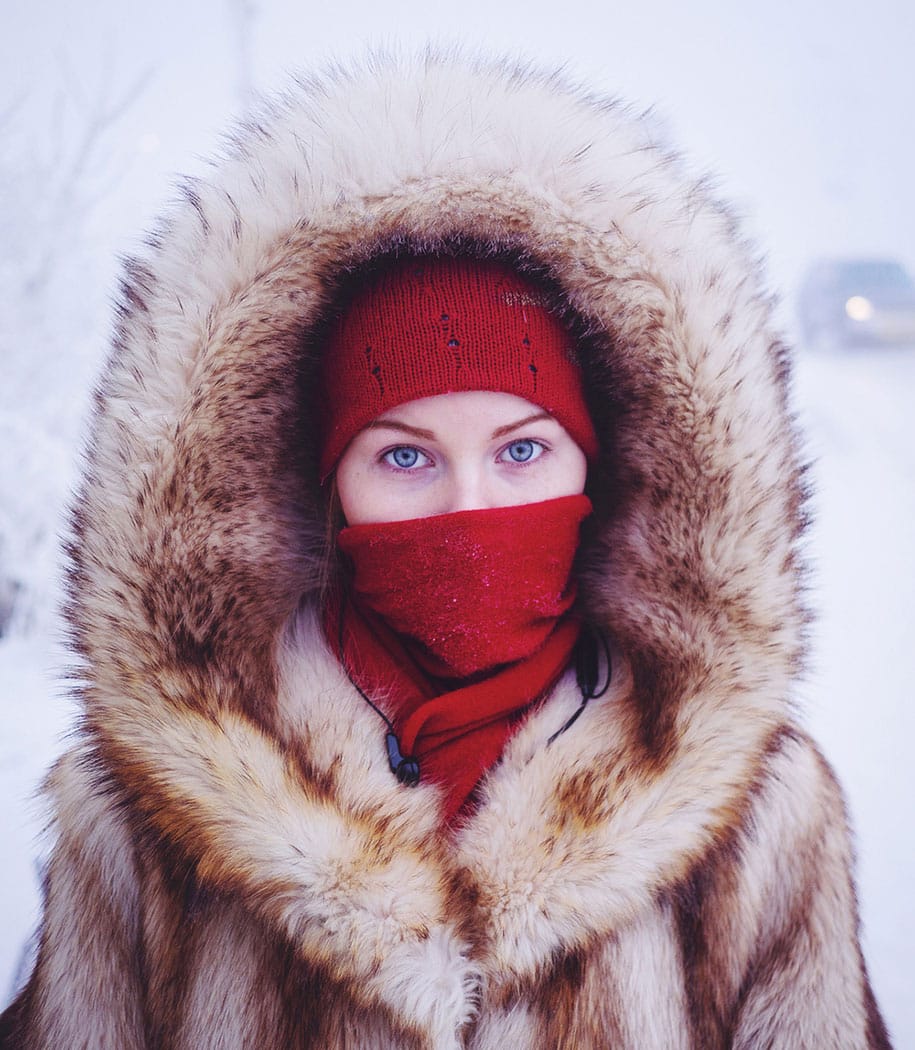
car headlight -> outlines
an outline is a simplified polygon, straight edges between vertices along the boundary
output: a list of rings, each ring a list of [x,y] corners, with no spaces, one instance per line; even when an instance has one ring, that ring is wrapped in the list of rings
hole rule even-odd
[[[848,317],[855,321],[862,322],[870,320],[874,313],[874,308],[872,303],[868,298],[861,296],[852,296],[845,302],[845,311]]]

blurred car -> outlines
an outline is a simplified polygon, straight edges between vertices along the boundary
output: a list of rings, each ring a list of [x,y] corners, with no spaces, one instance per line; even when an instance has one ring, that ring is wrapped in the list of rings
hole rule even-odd
[[[799,290],[798,311],[802,334],[807,345],[814,347],[847,347],[859,345],[908,345],[915,348],[915,283],[899,261],[878,259],[816,261],[810,268]]]

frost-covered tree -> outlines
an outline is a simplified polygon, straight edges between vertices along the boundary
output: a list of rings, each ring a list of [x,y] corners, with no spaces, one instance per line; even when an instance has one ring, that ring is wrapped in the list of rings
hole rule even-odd
[[[61,511],[72,476],[80,422],[85,413],[87,391],[103,341],[98,330],[104,311],[104,270],[93,246],[92,224],[119,177],[113,147],[122,118],[144,88],[145,77],[118,91],[112,87],[113,76],[106,71],[91,90],[61,62],[61,81],[48,108],[25,92],[0,111],[0,129],[5,145],[0,155],[0,478],[0,636],[14,630],[26,630],[46,620],[55,600],[56,556]]]

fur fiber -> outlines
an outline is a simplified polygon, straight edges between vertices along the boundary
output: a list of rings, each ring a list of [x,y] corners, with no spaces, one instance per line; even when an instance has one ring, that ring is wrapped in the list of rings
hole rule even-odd
[[[298,84],[239,132],[207,180],[190,183],[141,256],[128,264],[114,349],[102,380],[84,481],[73,512],[69,622],[82,665],[83,716],[78,741],[50,776],[57,843],[48,873],[39,957],[32,979],[0,1023],[3,1047],[133,1050],[229,1050],[233,1048],[408,1050],[877,1048],[889,1046],[860,955],[849,841],[841,794],[825,762],[792,718],[791,693],[803,667],[806,617],[798,546],[804,523],[804,475],[788,400],[789,365],[752,252],[729,212],[656,136],[650,119],[535,71],[445,53],[408,60],[381,56]],[[382,726],[327,651],[316,621],[325,517],[311,438],[320,325],[343,274],[383,251],[459,246],[503,254],[551,278],[582,325],[588,395],[605,452],[588,485],[597,510],[580,557],[586,611],[613,641],[613,686],[551,743],[580,702],[572,674],[530,716],[484,784],[479,809],[453,834],[441,831],[435,786],[402,787],[387,770]]]

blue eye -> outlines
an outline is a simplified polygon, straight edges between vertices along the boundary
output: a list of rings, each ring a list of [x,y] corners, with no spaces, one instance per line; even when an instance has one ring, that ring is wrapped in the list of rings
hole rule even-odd
[[[513,442],[504,449],[499,458],[504,461],[509,460],[515,463],[522,464],[535,460],[543,453],[544,447],[541,443],[530,439],[520,439]]]
[[[398,469],[409,470],[424,465],[428,461],[428,457],[418,449],[412,446],[398,446],[384,453],[382,459],[389,465]]]

